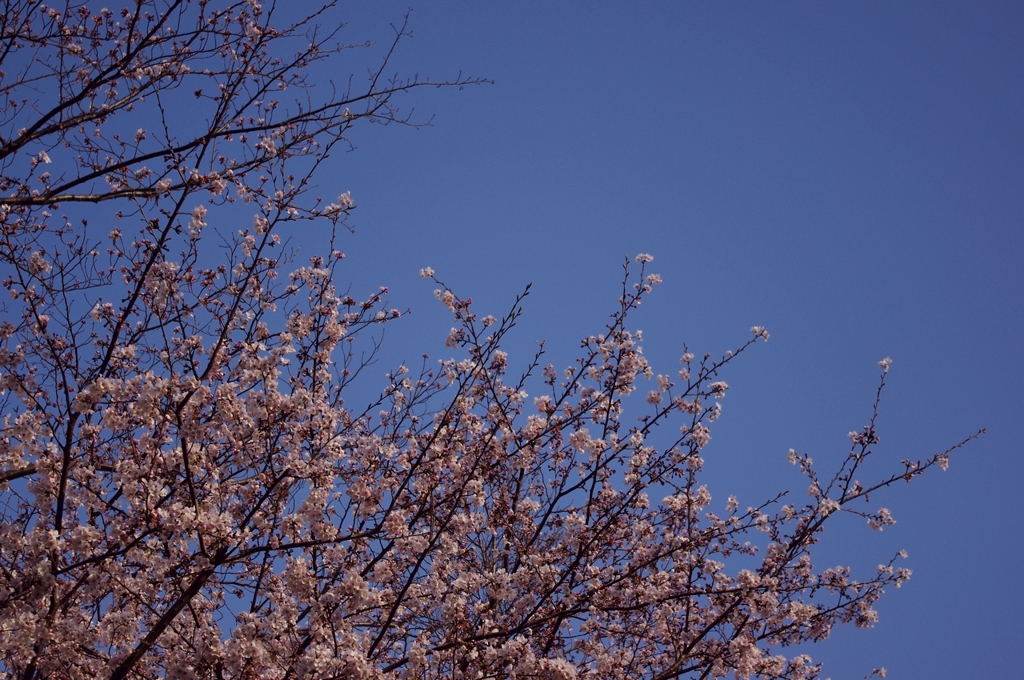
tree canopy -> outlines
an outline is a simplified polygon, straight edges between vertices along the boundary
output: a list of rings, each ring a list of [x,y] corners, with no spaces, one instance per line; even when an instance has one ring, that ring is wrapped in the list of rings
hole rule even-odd
[[[363,122],[417,124],[398,109],[396,98],[422,86],[464,86],[484,82],[473,77],[436,81],[390,77],[390,51],[364,82],[312,83],[309,67],[351,47],[338,43],[336,10],[330,4],[300,18],[273,4],[138,0],[118,10],[11,0],[0,16],[0,267],[9,297],[0,318],[0,670],[17,678],[626,678],[816,678],[819,668],[798,644],[823,640],[840,622],[871,626],[878,597],[910,576],[894,555],[871,574],[815,567],[810,554],[830,517],[853,512],[877,530],[893,522],[887,510],[865,503],[876,491],[946,465],[951,449],[859,482],[877,439],[874,413],[836,469],[820,472],[807,454],[789,453],[810,484],[804,503],[781,494],[746,509],[730,498],[716,510],[702,478],[702,453],[728,387],[721,372],[768,331],[754,326],[749,340],[721,356],[684,354],[679,372],[659,375],[646,360],[630,315],[660,281],[645,253],[624,263],[621,295],[603,332],[583,339],[577,361],[564,368],[545,363],[543,348],[516,371],[501,344],[522,313],[521,296],[502,317],[484,316],[425,268],[456,325],[446,340],[453,357],[390,371],[377,400],[363,406],[348,398],[355,380],[368,380],[362,342],[374,347],[373,329],[401,317],[382,288],[356,298],[336,282],[352,196],[317,197],[316,176],[323,160]],[[288,249],[288,225],[313,219],[333,225],[333,238],[311,256]],[[880,361],[879,398],[890,365]],[[399,26],[391,51],[407,33]]]

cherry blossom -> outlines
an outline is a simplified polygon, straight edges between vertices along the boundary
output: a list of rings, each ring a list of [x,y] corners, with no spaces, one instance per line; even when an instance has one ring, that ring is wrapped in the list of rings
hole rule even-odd
[[[756,325],[747,341],[719,356],[684,353],[678,381],[648,364],[633,315],[660,280],[647,253],[623,264],[622,295],[604,330],[583,339],[577,359],[565,367],[508,352],[504,340],[521,316],[528,289],[504,312],[478,316],[473,304],[424,268],[452,325],[441,361],[391,370],[369,407],[352,398],[355,381],[370,381],[379,328],[401,317],[382,287],[351,293],[337,282],[347,217],[356,206],[347,190],[329,204],[314,193],[319,163],[363,121],[416,124],[398,112],[396,97],[423,84],[462,86],[483,81],[388,80],[386,60],[361,89],[312,89],[309,69],[342,49],[319,24],[330,6],[288,25],[273,23],[275,4],[136,0],[123,9],[7,3],[0,96],[0,266],[9,298],[0,322],[0,673],[17,678],[653,678],[815,678],[821,668],[793,645],[824,640],[838,623],[871,627],[882,591],[910,578],[899,552],[870,573],[815,566],[811,550],[836,515],[854,514],[877,530],[895,522],[887,508],[870,505],[884,489],[948,464],[953,449],[893,465],[878,454],[875,421],[890,362],[885,359],[870,421],[854,433],[836,469],[821,470],[806,453],[788,452],[809,486],[802,501],[782,493],[745,508],[736,497],[716,498],[703,480],[703,457],[728,387],[722,375],[768,332]],[[292,260],[281,245],[297,222],[314,220],[332,230],[329,242]],[[889,472],[866,474],[865,460],[878,460]]]

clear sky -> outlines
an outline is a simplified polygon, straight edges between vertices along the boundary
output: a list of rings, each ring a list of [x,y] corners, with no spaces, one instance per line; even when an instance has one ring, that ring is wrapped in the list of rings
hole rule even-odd
[[[765,325],[773,337],[732,367],[725,377],[732,387],[706,453],[715,504],[735,492],[744,506],[791,487],[799,504],[807,486],[784,460],[789,447],[808,452],[823,466],[848,451],[847,433],[866,424],[882,357],[894,358],[880,423],[882,471],[897,469],[899,459],[925,457],[986,426],[988,434],[955,456],[948,472],[930,475],[879,498],[899,522],[880,535],[853,521],[827,533],[817,567],[849,562],[871,568],[905,547],[915,576],[880,602],[881,621],[872,632],[844,628],[812,651],[833,678],[860,678],[875,666],[887,666],[891,678],[1017,677],[1024,662],[1020,633],[1024,456],[1021,451],[1024,315],[1024,5],[1017,3],[640,3],[520,2],[414,3],[413,39],[400,46],[393,71],[437,78],[466,74],[493,78],[496,84],[462,91],[419,90],[401,101],[434,123],[429,129],[354,129],[355,152],[336,155],[319,179],[325,196],[352,191],[357,231],[345,244],[355,292],[387,283],[394,304],[414,313],[388,332],[388,360],[441,354],[450,320],[417,272],[426,265],[485,313],[500,314],[528,282],[535,284],[510,357],[525,363],[536,339],[546,339],[556,365],[568,363],[582,336],[599,332],[614,303],[623,257],[649,251],[664,282],[634,320],[656,371],[675,372],[684,340],[696,353],[721,352],[744,342],[752,325]],[[386,40],[408,6],[407,1],[343,5],[347,41]],[[380,46],[332,61],[339,81],[379,63]],[[303,249],[316,247],[315,237],[300,238]]]

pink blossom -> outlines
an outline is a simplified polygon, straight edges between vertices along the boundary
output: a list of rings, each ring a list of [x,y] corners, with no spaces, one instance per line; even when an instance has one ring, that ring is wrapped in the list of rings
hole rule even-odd
[[[871,627],[882,591],[911,577],[900,553],[865,574],[845,566],[815,567],[816,544],[838,514],[856,514],[877,529],[895,523],[889,510],[864,503],[948,461],[954,448],[921,460],[862,466],[879,441],[874,422],[851,434],[853,448],[821,470],[807,454],[788,453],[811,498],[760,498],[744,511],[735,495],[713,508],[703,457],[719,420],[731,364],[768,332],[758,325],[733,349],[698,359],[684,348],[679,385],[648,362],[633,315],[662,277],[646,271],[648,253],[627,261],[608,325],[585,337],[563,369],[502,343],[524,310],[522,297],[494,317],[439,282],[436,296],[451,319],[444,358],[379,370],[381,327],[401,317],[384,288],[348,284],[341,241],[353,202],[348,190],[329,203],[316,194],[328,153],[366,122],[407,122],[396,99],[415,87],[479,82],[384,79],[329,89],[313,77],[337,46],[318,43],[319,5],[282,26],[255,0],[223,7],[138,1],[123,11],[43,8],[18,19],[18,40],[8,45],[22,66],[4,82],[23,119],[57,106],[53,121],[84,121],[63,126],[27,119],[39,146],[70,149],[55,159],[29,148],[5,176],[3,284],[10,298],[0,322],[0,420],[0,667],[12,678],[547,678],[552,680],[692,677],[810,679],[820,670],[803,651],[842,623]],[[280,245],[306,226],[320,235],[297,263]],[[39,91],[95,93],[96,101],[64,98],[41,107]],[[71,202],[74,220],[48,212]],[[37,166],[50,163],[67,192]],[[274,99],[285,89],[303,97]]]

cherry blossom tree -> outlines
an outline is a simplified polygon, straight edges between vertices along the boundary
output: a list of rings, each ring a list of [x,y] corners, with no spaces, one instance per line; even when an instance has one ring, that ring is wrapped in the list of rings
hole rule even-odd
[[[483,82],[469,77],[442,81],[389,78],[388,55],[364,80],[314,84],[311,67],[344,52],[331,5],[301,17],[271,3],[137,0],[115,11],[69,2],[53,8],[33,0],[5,0],[0,19],[0,265],[9,300],[0,314],[0,670],[9,678],[722,678],[814,678],[820,667],[790,646],[825,639],[836,624],[872,625],[878,596],[910,575],[893,556],[871,574],[815,567],[810,554],[830,518],[853,512],[877,530],[893,522],[887,510],[864,503],[883,488],[946,465],[952,449],[858,482],[877,442],[874,412],[836,471],[819,472],[808,455],[789,452],[811,487],[803,503],[781,494],[746,510],[732,497],[716,511],[702,477],[702,451],[727,389],[722,370],[768,332],[756,326],[749,341],[721,357],[684,355],[677,375],[654,375],[628,322],[660,277],[648,272],[649,255],[625,264],[621,297],[603,333],[583,339],[577,362],[561,369],[544,362],[543,350],[514,372],[501,344],[522,313],[521,296],[503,317],[482,316],[426,269],[456,325],[447,340],[453,358],[391,371],[373,404],[358,408],[351,385],[368,367],[359,343],[374,343],[373,329],[400,316],[380,289],[357,300],[335,282],[351,197],[321,200],[312,181],[319,166],[358,122],[417,124],[398,109],[396,97],[421,86],[461,86]],[[290,224],[312,220],[330,224],[336,236],[300,264],[285,246]]]

